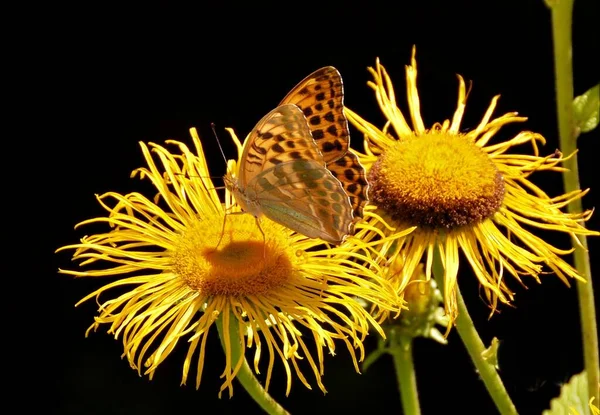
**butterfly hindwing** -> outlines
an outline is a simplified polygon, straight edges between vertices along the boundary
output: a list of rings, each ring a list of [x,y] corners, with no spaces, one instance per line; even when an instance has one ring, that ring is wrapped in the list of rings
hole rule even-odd
[[[295,104],[303,111],[314,139],[321,152],[326,164],[336,160],[345,154],[349,147],[349,137],[348,122],[343,110],[343,99],[344,95],[342,78],[337,69],[331,66],[327,66],[315,71],[303,80],[287,94],[280,104]]]
[[[353,225],[352,205],[341,184],[332,173],[313,160],[292,160],[281,164],[256,176],[248,185],[248,191],[253,194],[260,200],[261,212],[267,217],[309,237],[317,237],[332,243],[340,243],[346,235],[352,231]]]

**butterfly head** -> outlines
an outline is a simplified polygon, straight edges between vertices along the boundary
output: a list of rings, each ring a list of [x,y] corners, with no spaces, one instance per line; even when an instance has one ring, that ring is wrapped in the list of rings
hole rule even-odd
[[[224,184],[226,189],[232,194],[233,194],[236,201],[237,202],[239,198],[237,197],[240,192],[239,181],[237,177],[231,168],[231,163],[229,163],[228,168],[226,173],[223,177]]]
[[[236,160],[231,160],[231,159],[227,161],[226,172],[223,178],[224,184],[228,191],[233,192],[239,188],[238,168],[238,164]]]
[[[248,191],[240,186],[240,182],[238,178],[235,174],[235,162],[231,161],[228,164],[228,168],[227,172],[223,178],[226,189],[233,195],[236,203],[241,209],[244,212],[250,213],[256,217],[260,217],[260,208],[256,196],[253,191]]]
[[[228,191],[233,193],[238,187],[238,183],[236,178],[235,177],[232,173],[228,171],[223,177],[224,184],[226,188]]]

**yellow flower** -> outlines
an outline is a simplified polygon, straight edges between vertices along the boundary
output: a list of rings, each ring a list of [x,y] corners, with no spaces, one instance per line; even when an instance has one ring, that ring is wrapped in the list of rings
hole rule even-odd
[[[232,214],[239,210],[228,192],[223,205],[210,179],[205,158],[196,130],[191,129],[197,155],[183,144],[173,141],[166,142],[179,148],[180,154],[175,154],[156,144],[140,144],[148,167],[135,170],[131,175],[149,179],[158,191],[153,201],[138,193],[123,195],[111,192],[97,198],[109,216],[87,220],[81,224],[109,224],[112,230],[82,238],[80,243],[59,248],[76,250],[72,257],[84,266],[96,265],[95,269],[82,271],[64,270],[59,272],[80,277],[121,277],[85,297],[81,302],[97,297],[99,313],[89,331],[107,324],[109,334],[122,339],[124,352],[132,368],[151,377],[180,341],[188,343],[188,352],[183,365],[182,384],[186,383],[192,367],[196,367],[196,388],[200,385],[204,361],[207,334],[217,319],[222,319],[223,329],[222,343],[225,351],[225,380],[221,388],[232,394],[232,381],[242,366],[244,354],[232,362],[232,346],[254,350],[254,369],[258,374],[260,358],[266,350],[268,359],[265,388],[269,387],[275,360],[279,357],[287,376],[287,394],[290,390],[293,372],[310,389],[310,385],[298,365],[298,359],[307,360],[318,386],[325,392],[322,380],[325,347],[330,354],[335,353],[335,340],[345,343],[358,372],[358,361],[364,358],[363,340],[371,327],[383,335],[382,327],[353,298],[361,297],[391,312],[397,310],[398,299],[393,288],[369,266],[369,258],[353,245],[324,250],[320,240],[309,239],[264,218],[259,229],[254,217],[248,214]],[[244,344],[234,344],[229,334],[233,328]],[[115,293],[113,298],[100,301],[99,297],[109,291]],[[307,339],[313,339],[316,356],[310,353]],[[302,337],[301,329],[311,333]]]
[[[561,256],[571,253],[572,249],[559,249],[535,234],[536,229],[566,233],[575,239],[579,235],[599,235],[580,225],[593,213],[569,214],[561,211],[568,203],[585,195],[587,190],[551,197],[529,180],[531,173],[545,171],[564,171],[559,165],[565,158],[557,151],[547,156],[539,156],[537,144],[546,142],[540,134],[524,130],[508,141],[489,142],[504,125],[526,121],[513,112],[491,119],[499,96],[494,97],[478,127],[466,131],[460,127],[468,93],[460,75],[457,107],[452,119],[426,127],[422,118],[416,82],[417,70],[414,48],[411,63],[406,68],[408,106],[412,129],[397,104],[391,80],[383,66],[377,61],[375,69],[368,68],[375,81],[367,83],[375,91],[377,102],[388,121],[381,130],[348,109],[349,120],[365,135],[365,154],[359,154],[360,160],[367,169],[371,187],[371,198],[379,214],[398,229],[417,226],[415,231],[391,243],[382,245],[381,254],[387,257],[387,264],[393,264],[395,255],[400,255],[404,266],[396,275],[397,284],[402,291],[421,260],[425,257],[427,279],[431,276],[433,259],[438,249],[445,270],[444,287],[445,309],[452,323],[457,313],[456,292],[460,253],[464,256],[480,282],[493,314],[499,303],[510,303],[514,294],[508,286],[508,274],[521,283],[523,276],[532,277],[538,282],[545,265],[568,285],[571,278],[584,279]],[[533,154],[522,154],[512,151],[516,146],[527,143],[533,147]],[[388,236],[391,232],[372,217],[368,223]],[[375,232],[365,229],[357,235],[368,241],[375,238]]]

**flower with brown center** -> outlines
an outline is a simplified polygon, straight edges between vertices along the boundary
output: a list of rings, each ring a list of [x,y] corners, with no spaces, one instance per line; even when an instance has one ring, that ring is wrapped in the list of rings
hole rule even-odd
[[[383,244],[380,251],[387,264],[393,264],[399,254],[404,268],[393,275],[401,292],[424,257],[426,265],[425,274],[430,278],[435,252],[439,251],[445,272],[444,285],[445,309],[452,322],[457,314],[456,291],[461,252],[477,277],[494,312],[499,302],[508,303],[514,298],[505,276],[509,275],[521,282],[524,275],[538,280],[546,266],[568,285],[570,279],[583,279],[562,257],[573,250],[557,248],[535,234],[536,229],[566,233],[574,238],[578,235],[599,235],[580,224],[591,216],[591,210],[576,215],[561,211],[570,201],[583,197],[588,190],[550,197],[529,179],[534,172],[563,171],[559,164],[566,158],[558,151],[546,156],[539,156],[537,144],[546,142],[540,134],[525,130],[507,141],[490,142],[504,125],[526,121],[514,112],[491,119],[499,97],[494,97],[482,120],[476,128],[466,132],[461,132],[461,122],[466,105],[467,93],[463,78],[459,76],[459,90],[457,107],[452,119],[426,127],[421,116],[416,80],[417,72],[414,48],[411,63],[406,68],[409,115],[412,122],[412,128],[397,105],[391,80],[383,66],[377,61],[375,68],[368,68],[374,79],[369,85],[375,92],[378,104],[388,121],[381,130],[347,108],[348,120],[365,135],[365,154],[359,154],[360,161],[369,170],[372,203],[377,206],[376,212],[400,230],[410,226],[418,226],[415,231],[389,244]],[[368,242],[379,234],[389,235],[395,233],[371,217],[368,221],[374,230],[363,229],[357,236]],[[526,142],[532,146],[533,154],[508,153]]]
[[[353,299],[362,298],[390,312],[398,312],[399,299],[388,281],[376,275],[378,266],[361,251],[361,241],[327,250],[320,240],[306,238],[262,217],[260,229],[253,215],[240,213],[229,192],[222,203],[210,179],[200,140],[192,128],[196,154],[183,144],[172,141],[166,143],[177,146],[179,154],[155,144],[140,144],[148,166],[131,174],[150,179],[158,191],[153,201],[139,193],[120,194],[111,192],[97,198],[109,216],[86,220],[83,224],[105,224],[113,228],[106,232],[84,237],[80,243],[63,247],[59,250],[75,250],[73,258],[88,270],[59,270],[65,274],[81,277],[118,277],[81,300],[97,299],[100,308],[90,329],[107,326],[109,333],[123,340],[124,354],[133,368],[152,378],[160,365],[180,342],[188,345],[188,352],[183,365],[182,383],[186,383],[191,367],[196,367],[196,388],[200,385],[206,354],[207,335],[217,320],[222,325],[221,338],[225,354],[224,388],[232,392],[232,382],[243,363],[245,349],[254,349],[254,369],[256,373],[265,350],[268,360],[264,389],[268,389],[275,361],[279,359],[287,375],[286,393],[290,392],[293,372],[310,389],[310,384],[299,367],[298,360],[305,358],[319,387],[325,391],[322,381],[324,358],[323,348],[334,355],[337,340],[345,344],[357,368],[364,355],[362,342],[371,327],[383,334],[378,322]],[[242,352],[234,360],[231,348],[241,348]],[[115,293],[114,297],[100,301],[108,292]],[[309,336],[302,336],[302,330],[308,331]]]

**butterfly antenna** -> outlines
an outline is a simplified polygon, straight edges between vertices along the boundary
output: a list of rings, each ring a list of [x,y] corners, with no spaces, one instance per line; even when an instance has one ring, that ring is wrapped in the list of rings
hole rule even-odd
[[[219,139],[216,130],[215,123],[213,122],[211,122],[211,128],[212,130],[221,153],[226,165],[227,165],[227,159],[225,155]]]

